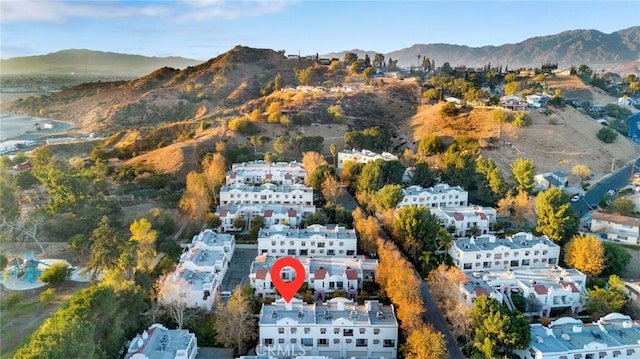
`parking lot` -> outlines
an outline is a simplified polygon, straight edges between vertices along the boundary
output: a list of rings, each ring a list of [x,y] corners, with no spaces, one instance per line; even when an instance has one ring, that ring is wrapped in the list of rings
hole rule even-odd
[[[221,291],[232,291],[238,285],[248,284],[248,277],[251,263],[255,258],[257,254],[257,245],[250,245],[242,244],[236,246],[234,254],[229,264],[229,267],[221,286]]]

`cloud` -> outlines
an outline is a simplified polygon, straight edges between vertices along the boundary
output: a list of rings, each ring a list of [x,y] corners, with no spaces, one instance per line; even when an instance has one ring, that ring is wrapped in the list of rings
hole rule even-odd
[[[291,0],[249,0],[239,1],[217,0],[183,0],[186,5],[191,9],[182,9],[188,11],[177,19],[181,22],[210,19],[214,18],[235,19],[246,17],[251,17],[280,12],[284,10],[287,6],[296,2]]]
[[[4,0],[0,2],[0,18],[3,23],[62,23],[71,18],[83,18],[96,19],[137,17],[135,16],[153,17],[166,16],[170,14],[170,9],[165,6],[135,6],[130,3],[126,4],[118,1],[93,1],[45,0]],[[137,2],[138,5],[145,4],[144,2]]]

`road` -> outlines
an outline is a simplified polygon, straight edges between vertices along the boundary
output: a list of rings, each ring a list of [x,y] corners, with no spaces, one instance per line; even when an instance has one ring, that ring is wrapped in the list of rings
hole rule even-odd
[[[629,181],[632,176],[632,172],[634,161],[631,161],[615,171],[611,174],[605,177],[589,189],[585,194],[580,201],[571,204],[574,209],[579,215],[579,219],[589,212],[590,208],[590,204],[598,204],[607,191],[611,189],[619,189],[628,185]],[[640,156],[635,161],[635,173],[640,173]],[[616,159],[612,159],[614,167]]]
[[[421,293],[424,303],[425,314],[423,316],[424,321],[433,325],[434,329],[444,334],[446,342],[447,351],[451,359],[466,359],[450,330],[446,320],[442,313],[442,312],[435,302],[430,292],[428,285],[418,272],[414,270],[415,275],[421,278]],[[353,211],[357,206],[357,202],[345,190],[338,200],[348,211]],[[382,238],[390,243],[394,243],[388,236],[385,231],[381,229],[379,233]]]

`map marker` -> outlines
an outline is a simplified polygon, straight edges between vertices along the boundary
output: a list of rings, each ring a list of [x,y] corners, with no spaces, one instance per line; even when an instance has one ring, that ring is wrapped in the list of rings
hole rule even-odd
[[[306,279],[306,275],[304,267],[302,263],[296,259],[291,257],[283,257],[276,261],[273,265],[270,272],[271,280],[286,302],[289,303],[298,290],[305,281]],[[295,279],[290,282],[286,282],[281,279],[281,270],[285,267],[290,267],[294,269],[295,273]]]

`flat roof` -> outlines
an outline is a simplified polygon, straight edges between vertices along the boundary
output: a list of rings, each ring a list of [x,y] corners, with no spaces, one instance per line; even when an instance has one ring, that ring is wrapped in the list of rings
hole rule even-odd
[[[493,235],[486,234],[474,237],[459,238],[454,241],[456,247],[466,252],[483,251],[492,250],[500,246],[504,246],[510,249],[516,250],[519,249],[532,249],[536,246],[546,246],[549,248],[560,248],[557,244],[550,240],[547,236],[543,235],[538,237],[531,233],[519,232],[511,237],[503,238],[499,238]]]
[[[311,225],[304,229],[296,228],[292,228],[282,225],[274,225],[267,228],[261,228],[258,236],[258,240],[270,240],[272,236],[279,235],[287,237],[291,239],[307,239],[319,236],[324,237],[328,240],[333,239],[346,239],[351,238],[356,239],[356,235],[355,230],[346,228],[335,224],[329,224],[324,226],[320,225]]]
[[[130,358],[142,354],[148,358],[161,359],[174,359],[179,350],[187,350],[192,340],[197,347],[195,334],[191,333],[185,329],[169,329],[159,324],[152,324],[149,329],[138,335],[132,340],[125,358]]]

